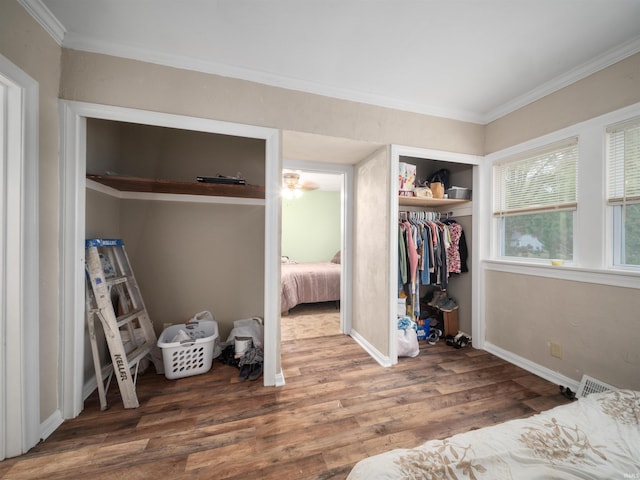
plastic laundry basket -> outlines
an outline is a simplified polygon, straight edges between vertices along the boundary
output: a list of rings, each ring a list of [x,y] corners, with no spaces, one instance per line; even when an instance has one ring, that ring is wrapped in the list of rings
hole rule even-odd
[[[210,370],[212,365],[214,344],[218,336],[218,326],[215,320],[192,322],[170,326],[161,333],[157,343],[162,352],[165,375],[167,379],[175,379],[205,373]],[[171,342],[181,329],[189,336],[189,340],[185,340],[181,342]]]

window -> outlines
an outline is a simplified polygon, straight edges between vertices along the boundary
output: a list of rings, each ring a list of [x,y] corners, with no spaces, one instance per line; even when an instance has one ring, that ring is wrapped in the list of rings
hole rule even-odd
[[[573,260],[573,229],[575,212],[577,207],[577,179],[578,147],[576,137],[517,158],[512,158],[494,166],[494,215],[499,219],[500,256],[540,259],[560,259],[569,261]]]
[[[607,158],[608,182],[607,195],[608,203],[613,211],[613,264],[621,266],[640,266],[640,116],[629,121],[607,127]]]

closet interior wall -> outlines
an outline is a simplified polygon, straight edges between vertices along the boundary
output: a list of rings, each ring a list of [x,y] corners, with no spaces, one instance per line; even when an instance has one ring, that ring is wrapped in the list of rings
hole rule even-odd
[[[467,267],[469,271],[461,274],[452,274],[449,278],[447,289],[448,295],[456,300],[459,306],[459,329],[473,336],[472,327],[472,274],[472,263],[473,259],[471,246],[472,228],[471,203],[464,203],[453,206],[429,207],[412,207],[400,206],[399,211],[429,211],[438,212],[446,217],[447,214],[462,226],[468,249]],[[441,169],[448,169],[451,185],[473,189],[473,165],[405,156],[401,156],[398,161],[416,165],[416,183],[429,178],[432,174]],[[440,288],[435,286],[431,287],[421,286],[420,290],[421,298],[428,294],[430,290]]]

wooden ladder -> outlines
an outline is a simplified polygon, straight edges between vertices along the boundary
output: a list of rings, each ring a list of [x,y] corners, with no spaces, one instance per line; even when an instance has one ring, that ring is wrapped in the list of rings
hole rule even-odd
[[[101,406],[102,411],[107,408],[106,395],[112,376],[115,375],[123,402],[125,408],[137,408],[139,404],[135,389],[140,362],[146,358],[153,362],[157,373],[165,373],[161,356],[157,347],[157,338],[150,320],[121,239],[89,239],[85,242],[87,279],[91,287],[86,289],[86,315]],[[100,319],[108,346],[111,362],[106,369],[101,364],[95,325],[95,316]]]

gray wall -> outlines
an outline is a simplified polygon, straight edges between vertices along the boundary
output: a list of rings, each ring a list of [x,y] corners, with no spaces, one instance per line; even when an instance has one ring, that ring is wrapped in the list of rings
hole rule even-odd
[[[616,287],[509,273],[490,271],[485,275],[487,308],[486,337],[491,343],[545,367],[578,381],[585,374],[621,388],[640,389],[640,353],[638,349],[640,342],[640,330],[638,326],[640,306],[640,297],[637,289]],[[562,360],[551,356],[549,341],[562,345]]]
[[[183,322],[196,313],[205,310],[211,311],[219,325],[221,339],[226,340],[235,320],[263,315],[264,301],[264,206],[256,206],[125,200],[122,205],[121,227],[127,250],[147,308],[158,333],[162,330],[162,324]]]

